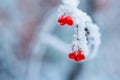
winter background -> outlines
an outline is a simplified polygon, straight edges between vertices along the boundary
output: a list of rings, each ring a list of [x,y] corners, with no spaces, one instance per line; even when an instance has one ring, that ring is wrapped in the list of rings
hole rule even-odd
[[[77,63],[72,61],[68,59],[67,55],[68,53],[69,45],[73,39],[72,34],[73,36],[73,28],[63,27],[62,28],[58,25],[57,20],[57,9],[60,4],[61,4],[61,0],[0,0],[0,80],[120,80],[120,41],[119,43],[120,37],[120,27],[119,29],[120,23],[120,1],[118,0],[81,0],[79,7],[80,8],[91,16],[94,22],[98,24],[100,27],[100,31],[102,35],[101,40],[102,38],[102,43],[100,46],[97,56],[93,59],[81,63]]]

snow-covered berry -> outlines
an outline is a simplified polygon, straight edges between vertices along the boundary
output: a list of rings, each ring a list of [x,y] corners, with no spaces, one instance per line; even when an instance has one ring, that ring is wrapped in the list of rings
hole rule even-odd
[[[67,25],[72,26],[74,22],[71,16],[66,16],[65,19]]]
[[[62,26],[64,26],[66,22],[65,21],[65,16],[63,15],[58,18],[58,23]]]
[[[85,59],[85,55],[83,54],[82,50],[78,50],[77,55],[74,60],[76,61],[80,61]]]
[[[66,24],[70,26],[73,26],[74,22],[71,16],[68,15],[66,16],[63,15],[58,18],[58,23],[62,26],[64,26]]]
[[[71,59],[75,59],[76,55],[76,53],[77,52],[73,51],[72,52],[68,54],[68,57]]]

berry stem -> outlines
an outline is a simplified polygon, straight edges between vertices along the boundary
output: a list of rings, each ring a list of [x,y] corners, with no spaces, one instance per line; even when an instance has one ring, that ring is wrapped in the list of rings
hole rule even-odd
[[[77,34],[76,32],[77,38],[75,39],[79,42],[80,42],[79,35],[79,25],[76,25]],[[80,49],[79,45],[78,47],[78,51]]]
[[[78,33],[79,29],[79,27],[80,26],[76,25],[77,33],[76,32],[77,38],[78,42],[79,40],[79,31]]]

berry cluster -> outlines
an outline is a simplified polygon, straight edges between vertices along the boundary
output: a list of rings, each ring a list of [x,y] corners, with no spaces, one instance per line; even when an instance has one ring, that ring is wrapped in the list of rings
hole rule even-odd
[[[85,55],[84,55],[82,50],[80,49],[79,48],[76,52],[76,50],[72,50],[71,54],[70,52],[68,56],[69,58],[74,60],[77,61],[77,62],[85,59]],[[66,16],[64,15],[60,16],[58,19],[58,23],[62,26],[64,26],[66,23],[68,26],[72,26],[74,23],[74,22],[71,16],[69,15]],[[76,32],[77,36],[75,40],[79,41],[77,40],[79,40],[78,33],[78,26],[79,28],[78,24],[76,27],[77,31]]]
[[[66,16],[63,15],[58,18],[58,23],[62,26],[64,26],[66,24],[70,26],[71,26],[75,23],[74,22],[71,16],[68,15]]]
[[[77,50],[79,51],[72,51],[72,52],[68,54],[68,57],[71,59],[73,59],[78,62],[79,61],[84,60],[85,59],[85,55],[84,55],[82,50]]]

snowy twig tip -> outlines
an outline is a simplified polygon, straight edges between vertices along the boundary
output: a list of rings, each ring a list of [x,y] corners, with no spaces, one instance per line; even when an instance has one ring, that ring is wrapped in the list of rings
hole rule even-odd
[[[77,7],[79,5],[80,1],[81,0],[62,0],[63,4],[68,5],[73,7]]]

